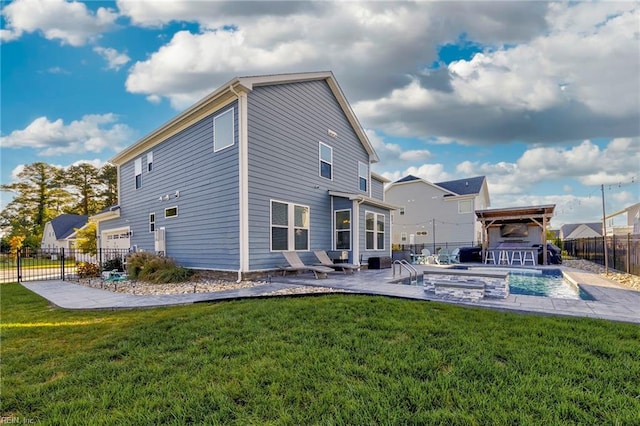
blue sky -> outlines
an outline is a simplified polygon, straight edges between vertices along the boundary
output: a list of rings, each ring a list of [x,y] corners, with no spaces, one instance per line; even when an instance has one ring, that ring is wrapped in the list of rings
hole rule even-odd
[[[234,76],[332,70],[382,160],[373,169],[394,181],[410,173],[434,182],[483,175],[487,176],[492,207],[556,203],[554,224],[598,221],[602,214],[600,185],[604,183],[607,214],[640,202],[639,178],[640,162],[640,13],[639,3],[455,2],[240,2],[164,1],[70,2],[62,0],[18,0],[2,3],[1,56],[1,182],[12,182],[21,165],[41,161],[65,167],[84,160],[100,166],[119,152]],[[10,195],[2,193],[2,208]]]

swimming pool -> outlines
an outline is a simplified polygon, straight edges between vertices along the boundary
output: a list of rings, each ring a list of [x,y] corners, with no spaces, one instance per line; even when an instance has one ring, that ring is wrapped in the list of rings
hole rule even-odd
[[[509,276],[509,289],[511,294],[515,294],[557,298],[565,299],[588,300],[594,300],[589,294],[580,289],[575,285],[565,280],[561,270],[541,270],[543,271],[530,272],[510,271]]]
[[[557,269],[546,270],[536,269],[500,269],[503,274],[508,274],[509,294],[523,295],[578,300],[594,300],[591,296],[574,284],[565,280],[561,270]],[[467,269],[457,268],[461,272],[455,275],[452,270],[441,274],[426,273],[418,276],[418,281],[412,283],[408,278],[397,282],[401,284],[424,286],[427,290],[429,282],[448,280],[460,282],[469,280],[478,281],[487,281],[497,279],[483,276],[490,272],[498,272],[498,269],[484,268],[471,268]],[[478,275],[471,273],[477,271]]]

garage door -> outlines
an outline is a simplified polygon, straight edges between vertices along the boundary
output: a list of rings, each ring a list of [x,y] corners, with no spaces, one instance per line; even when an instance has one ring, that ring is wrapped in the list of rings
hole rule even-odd
[[[130,234],[128,229],[124,230],[122,229],[115,231],[107,231],[102,233],[102,248],[111,249],[123,249],[128,250],[130,247]]]

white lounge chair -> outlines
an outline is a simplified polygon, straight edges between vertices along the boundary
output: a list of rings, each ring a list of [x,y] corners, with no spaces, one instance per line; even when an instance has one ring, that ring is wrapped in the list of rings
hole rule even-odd
[[[360,266],[358,265],[346,263],[334,263],[329,257],[325,250],[320,250],[318,251],[314,251],[315,256],[317,257],[321,265],[335,269],[340,269],[346,274],[351,274],[360,269]]]
[[[288,251],[290,252],[283,252],[283,255],[289,264],[289,266],[281,266],[280,268],[283,272],[283,276],[288,272],[294,272],[299,273],[307,270],[313,272],[316,279],[321,278],[326,278],[329,272],[334,272],[334,269],[325,266],[321,266],[305,265],[301,260],[296,252]]]

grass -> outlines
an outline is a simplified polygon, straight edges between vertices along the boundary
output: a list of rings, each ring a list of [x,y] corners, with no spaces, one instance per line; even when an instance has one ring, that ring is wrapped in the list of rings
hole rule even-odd
[[[114,311],[70,311],[49,307],[47,302],[17,284],[1,285],[2,405],[2,416],[35,420],[44,424],[136,424],[435,424],[458,425],[511,424],[640,424],[640,326],[588,319],[529,316],[389,298],[348,295],[243,300],[157,309]]]

